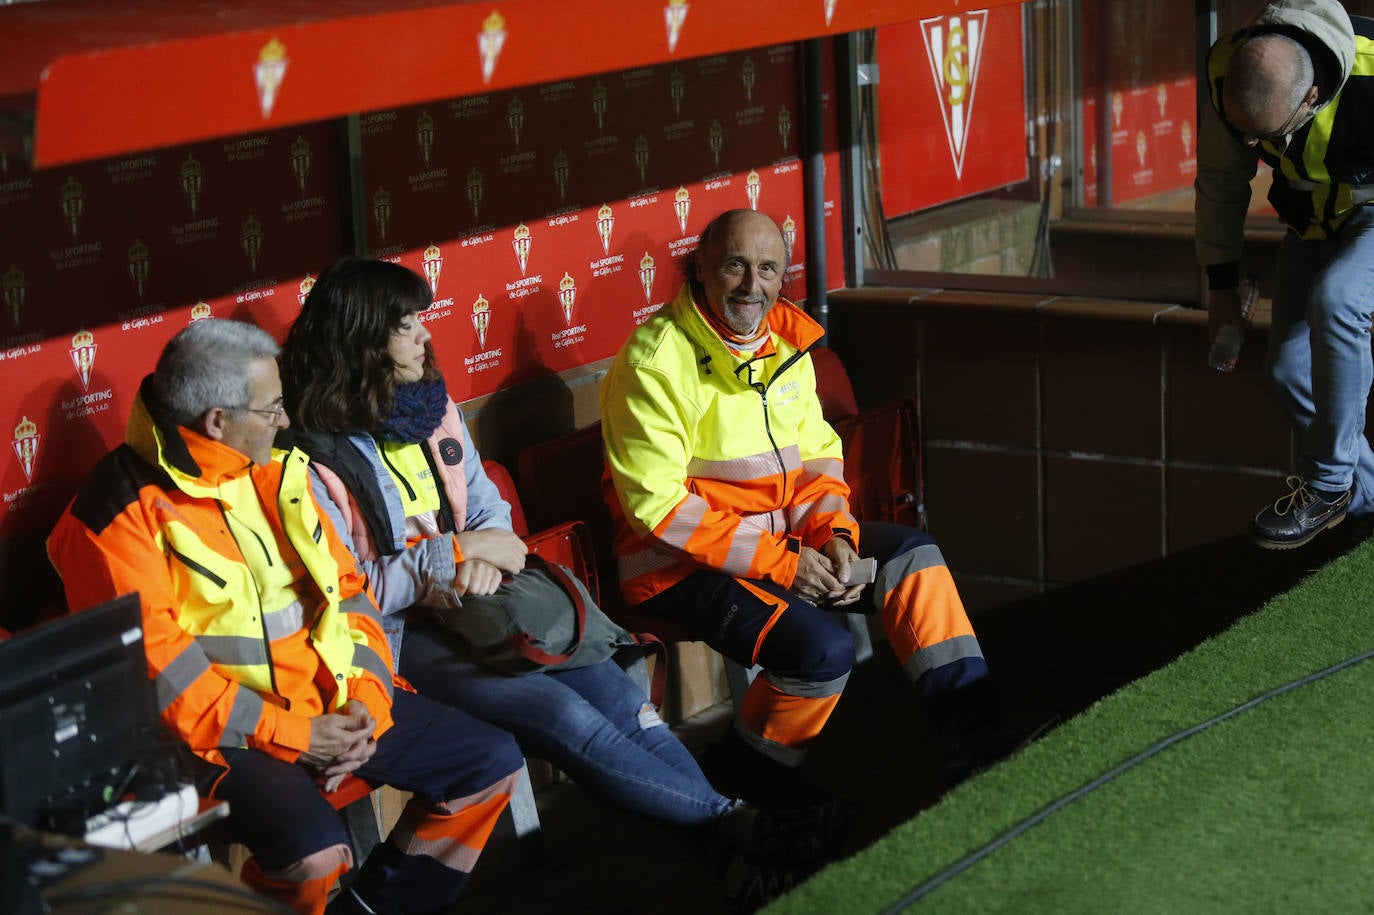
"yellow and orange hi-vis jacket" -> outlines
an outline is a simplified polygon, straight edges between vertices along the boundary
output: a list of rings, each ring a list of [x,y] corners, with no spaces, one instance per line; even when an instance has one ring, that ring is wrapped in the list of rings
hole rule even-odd
[[[642,602],[703,567],[741,578],[766,579],[788,588],[795,577],[800,545],[818,549],[839,533],[858,545],[858,525],[849,511],[840,438],[823,419],[809,348],[823,335],[819,325],[792,303],[780,298],[767,316],[774,354],[751,359],[735,356],[710,326],[685,284],[674,299],[629,336],[600,387],[600,405],[607,462],[602,489],[616,525],[615,546],[623,592],[631,605]]]
[[[375,603],[349,552],[313,500],[305,454],[276,452],[270,464],[255,467],[244,454],[184,427],[154,423],[141,395],[134,405],[124,444],[102,458],[47,540],[50,559],[62,577],[69,607],[76,611],[132,591],[140,592],[147,663],[163,722],[201,757],[222,765],[222,748],[251,747],[292,762],[310,745],[310,718],[358,698],[377,721],[376,738],[390,728],[394,666]],[[295,608],[264,614],[255,580],[222,509],[219,485],[249,473],[271,531],[240,533],[264,539],[282,532],[306,568]],[[312,682],[297,686],[298,695],[281,695],[274,665],[273,648],[314,653],[319,659]],[[311,628],[305,638],[289,639],[305,625]],[[290,659],[301,670],[302,657]]]

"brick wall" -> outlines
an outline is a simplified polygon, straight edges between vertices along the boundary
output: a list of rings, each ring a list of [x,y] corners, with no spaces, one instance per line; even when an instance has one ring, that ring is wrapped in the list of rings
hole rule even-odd
[[[1170,305],[1125,301],[924,289],[860,289],[832,294],[829,339],[850,370],[861,405],[905,395],[917,397],[922,425],[928,519],[971,609],[992,606],[1240,533],[1254,511],[1277,496],[1292,456],[1292,434],[1262,374],[1268,315],[1261,313],[1234,375],[1219,375],[1206,367],[1205,313]]]
[[[1035,232],[1040,210],[1039,204],[989,199],[979,199],[953,204],[928,212],[892,220],[889,229],[895,257],[895,268],[903,270],[1015,276],[1028,274],[1034,253]]]

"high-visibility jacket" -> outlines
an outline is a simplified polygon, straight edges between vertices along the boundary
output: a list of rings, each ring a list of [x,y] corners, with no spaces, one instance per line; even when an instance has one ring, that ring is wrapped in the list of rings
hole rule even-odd
[[[838,533],[858,545],[858,525],[849,511],[840,438],[823,419],[809,348],[821,338],[822,328],[793,303],[780,299],[767,315],[773,354],[748,358],[734,355],[708,324],[686,285],[672,301],[631,334],[601,385],[600,403],[608,468],[602,486],[616,525],[615,548],[624,595],[632,604],[642,602],[701,568],[710,568],[741,578],[766,579],[789,588],[795,576],[801,545],[818,549]]]
[[[462,553],[453,532],[493,529],[512,530],[510,506],[487,475],[460,410],[450,398],[442,422],[420,446],[439,485],[441,533],[408,548],[407,523],[403,501],[376,440],[366,433],[302,432],[292,427],[285,438],[310,456],[315,495],[323,512],[334,521],[334,528],[352,545],[355,557],[371,583],[394,659],[400,657],[406,614],[410,607],[456,608],[462,604],[451,588]]]
[[[1374,145],[1367,127],[1374,104],[1374,19],[1350,15],[1337,0],[1290,0],[1265,6],[1244,28],[1220,39],[1209,51],[1207,65],[1211,104],[1203,111],[1196,182],[1197,248],[1200,263],[1208,269],[1212,288],[1232,288],[1243,243],[1244,222],[1250,199],[1250,183],[1261,160],[1274,169],[1268,200],[1293,233],[1307,240],[1323,239],[1335,232],[1355,207],[1374,201]],[[1227,68],[1236,49],[1250,35],[1278,32],[1300,40],[1313,59],[1319,95],[1311,117],[1286,138],[1262,141],[1252,148],[1244,145],[1242,135],[1228,122],[1222,99]]]
[[[310,745],[310,705],[321,711],[335,711],[351,698],[361,700],[377,720],[376,738],[389,729],[394,664],[381,627],[380,615],[351,556],[313,500],[305,454],[276,452],[268,465],[256,466],[240,452],[183,427],[155,421],[146,404],[150,384],[146,381],[129,420],[125,442],[100,461],[47,540],[49,556],[62,577],[69,605],[74,611],[134,590],[140,593],[148,667],[164,723],[207,761],[223,763],[221,748],[251,747],[292,762]],[[234,527],[227,523],[218,485],[250,475],[271,531],[238,534],[262,538],[283,534],[305,567],[296,605],[266,614]],[[304,627],[319,663],[311,696],[282,695],[274,673],[272,643]]]

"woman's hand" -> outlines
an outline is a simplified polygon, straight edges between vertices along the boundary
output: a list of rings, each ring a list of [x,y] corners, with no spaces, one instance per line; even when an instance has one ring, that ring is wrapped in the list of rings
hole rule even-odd
[[[480,560],[490,564],[506,574],[514,576],[524,569],[527,550],[525,543],[511,531],[500,529],[475,530],[456,533],[455,538],[465,560]]]
[[[490,595],[497,591],[504,577],[502,571],[495,566],[483,560],[470,559],[456,565],[452,589],[460,597],[466,594],[477,595]]]

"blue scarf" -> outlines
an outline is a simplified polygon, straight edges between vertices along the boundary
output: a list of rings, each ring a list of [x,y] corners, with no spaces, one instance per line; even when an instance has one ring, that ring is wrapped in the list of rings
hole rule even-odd
[[[400,443],[418,443],[426,440],[440,424],[447,409],[448,397],[443,377],[430,381],[420,381],[402,384],[396,388],[392,415],[385,420],[374,436],[385,441]]]

